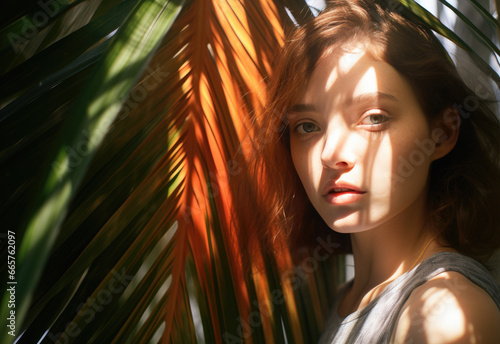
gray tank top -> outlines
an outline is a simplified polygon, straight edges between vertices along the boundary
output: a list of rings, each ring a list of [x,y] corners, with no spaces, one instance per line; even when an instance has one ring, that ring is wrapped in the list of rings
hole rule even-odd
[[[448,271],[458,272],[463,275],[488,293],[500,309],[500,286],[488,271],[478,262],[464,255],[448,252],[441,252],[435,254],[412,269],[396,279],[387,286],[380,295],[373,300],[365,307],[349,315],[344,319],[340,318],[337,311],[339,302],[345,291],[352,285],[352,280],[343,286],[337,296],[323,333],[318,344],[360,344],[389,343],[401,309],[414,289],[441,273]],[[460,288],[460,285],[454,285],[450,283],[450,288]]]

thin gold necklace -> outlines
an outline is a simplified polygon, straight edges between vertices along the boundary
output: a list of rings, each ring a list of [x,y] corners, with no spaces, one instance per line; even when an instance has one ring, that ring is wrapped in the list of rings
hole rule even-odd
[[[431,243],[437,236],[438,235],[436,235],[432,237],[425,246],[418,257],[414,262],[409,270],[411,270],[415,267],[418,262],[422,257],[425,252]]]
[[[418,262],[422,257],[425,252],[431,243],[438,235],[435,235],[429,240],[421,252],[418,257],[414,262],[411,267],[408,271],[410,271],[415,267]],[[377,295],[379,295],[374,293],[376,293],[380,287],[384,286],[385,288],[385,285],[391,283],[393,280],[390,281],[387,281],[376,286],[372,289],[370,293]],[[371,296],[369,303],[370,302],[377,296]]]

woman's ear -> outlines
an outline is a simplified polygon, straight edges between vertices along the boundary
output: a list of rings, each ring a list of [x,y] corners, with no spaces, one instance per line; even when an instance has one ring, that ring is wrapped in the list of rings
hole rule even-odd
[[[436,160],[448,154],[454,147],[458,138],[461,119],[457,110],[452,105],[443,111],[439,118],[433,121],[432,138],[435,143],[435,149],[433,153],[432,160]]]

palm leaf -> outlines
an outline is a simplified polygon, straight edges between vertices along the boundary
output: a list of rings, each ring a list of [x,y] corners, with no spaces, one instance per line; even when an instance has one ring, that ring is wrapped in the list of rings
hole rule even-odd
[[[476,0],[469,0],[475,7],[477,10],[482,16],[484,18],[492,25],[498,29],[499,27],[500,29],[500,24],[496,18]]]
[[[496,45],[491,41],[489,37],[488,37],[464,15],[456,8],[449,3],[448,1],[444,0],[440,0],[441,4],[442,3],[454,13],[459,18],[466,23],[469,28],[479,37],[479,41],[483,44],[487,46],[494,54],[496,59],[500,53],[500,49],[498,49]],[[478,5],[476,2],[476,6]],[[485,12],[481,12],[482,14]],[[497,24],[498,26],[498,21]],[[498,63],[498,58],[497,61]]]
[[[231,216],[234,199],[228,179],[246,166],[232,166],[235,155],[244,154],[243,142],[253,137],[247,126],[249,114],[261,111],[273,57],[283,42],[284,32],[313,15],[305,3],[299,0],[273,1],[193,0],[184,5],[164,1],[94,0],[75,27],[67,24],[83,1],[75,1],[58,11],[47,26],[23,45],[24,53],[15,55],[10,49],[8,40],[0,40],[0,58],[3,62],[2,93],[0,120],[4,123],[6,143],[0,151],[0,162],[10,197],[0,210],[21,243],[16,281],[26,289],[17,295],[19,343],[45,342],[126,343],[164,342],[183,343],[291,343],[316,342],[335,286],[342,278],[342,259],[328,261],[296,280],[283,277],[295,274],[290,256],[270,257],[262,253],[254,259],[266,262],[264,271],[254,270],[251,277],[242,271],[240,252],[246,245],[237,236]],[[29,171],[44,166],[48,172],[55,157],[72,158],[67,148],[90,140],[81,134],[97,136],[90,153],[85,155],[70,174],[32,177]],[[468,44],[415,2],[400,0],[432,28],[474,54]],[[53,220],[43,223],[34,214],[22,221],[23,199],[37,192],[41,208],[54,197],[60,200],[46,207]],[[38,9],[17,7],[0,32],[22,34],[22,26]],[[485,36],[482,42],[495,54],[497,50]],[[13,341],[2,328],[2,340]],[[71,185],[64,196],[60,185]],[[487,10],[478,9],[490,21]],[[44,185],[43,192],[37,191],[37,184]],[[5,295],[2,314],[6,314]]]
[[[444,25],[441,21],[420,5],[413,0],[398,0],[401,4],[409,9],[417,16],[421,19],[433,30],[439,34],[453,42],[470,55],[472,59],[476,64],[485,74],[490,76],[499,86],[500,84],[500,78],[496,71],[490,66],[489,62],[484,60],[474,49],[451,29]],[[495,44],[491,40],[491,39],[482,34],[480,30],[456,9],[447,2],[439,0],[440,2],[444,3],[447,7],[452,8],[453,12],[458,15],[460,19],[464,20],[467,25],[470,29],[481,37],[480,42],[485,45],[492,54],[498,63],[499,51]],[[481,13],[487,11],[483,7]],[[475,6],[480,6],[477,2]]]
[[[152,1],[142,1],[134,10],[128,22],[123,25],[100,65],[96,69],[94,76],[90,81],[87,89],[76,103],[71,121],[67,121],[59,141],[60,148],[56,152],[49,170],[41,175],[47,176],[43,190],[34,208],[34,214],[29,222],[17,254],[18,267],[17,277],[20,282],[16,289],[18,299],[17,308],[17,320],[21,323],[29,306],[35,285],[26,281],[39,279],[42,268],[48,256],[49,250],[55,239],[72,195],[75,191],[95,150],[120,108],[121,102],[135,82],[136,75],[141,72],[148,60],[149,56],[170,26],[178,11],[179,5],[170,3],[163,4]],[[80,147],[84,143],[86,147],[75,166],[74,157],[68,147]],[[4,297],[1,309],[6,313],[8,299]],[[6,342],[10,337],[6,334],[3,338]]]
[[[2,96],[6,98],[12,96],[26,88],[34,86],[33,81],[40,81],[45,80],[59,71],[61,67],[69,64],[85,52],[89,47],[103,39],[119,27],[131,10],[137,1],[133,0],[129,0],[118,4],[114,10],[106,13],[79,29],[61,39],[42,51],[34,58],[28,60],[20,66],[11,69],[0,77],[1,91]],[[67,47],[71,41],[81,43],[73,49],[68,51]],[[40,61],[44,61],[43,68],[40,68]]]

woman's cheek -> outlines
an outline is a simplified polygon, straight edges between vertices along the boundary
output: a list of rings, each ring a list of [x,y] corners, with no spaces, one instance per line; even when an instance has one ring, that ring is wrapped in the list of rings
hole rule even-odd
[[[308,151],[295,142],[291,144],[291,154],[293,163],[296,171],[306,191],[310,188],[312,184],[311,165],[311,160],[312,162],[311,156]]]
[[[314,145],[309,142],[303,142],[296,140],[291,142],[291,150],[292,160],[296,170],[303,183],[307,181],[308,182],[312,182],[315,177],[315,173],[321,173],[317,169],[322,167],[321,160],[321,153],[319,149],[318,150],[318,145]]]
[[[369,181],[368,184],[368,189],[370,197],[369,219],[374,220],[384,214],[389,212],[390,208],[391,197],[393,193],[393,176],[396,162],[396,158],[394,155],[392,145],[386,144],[380,146],[373,158],[368,160],[365,169]]]

